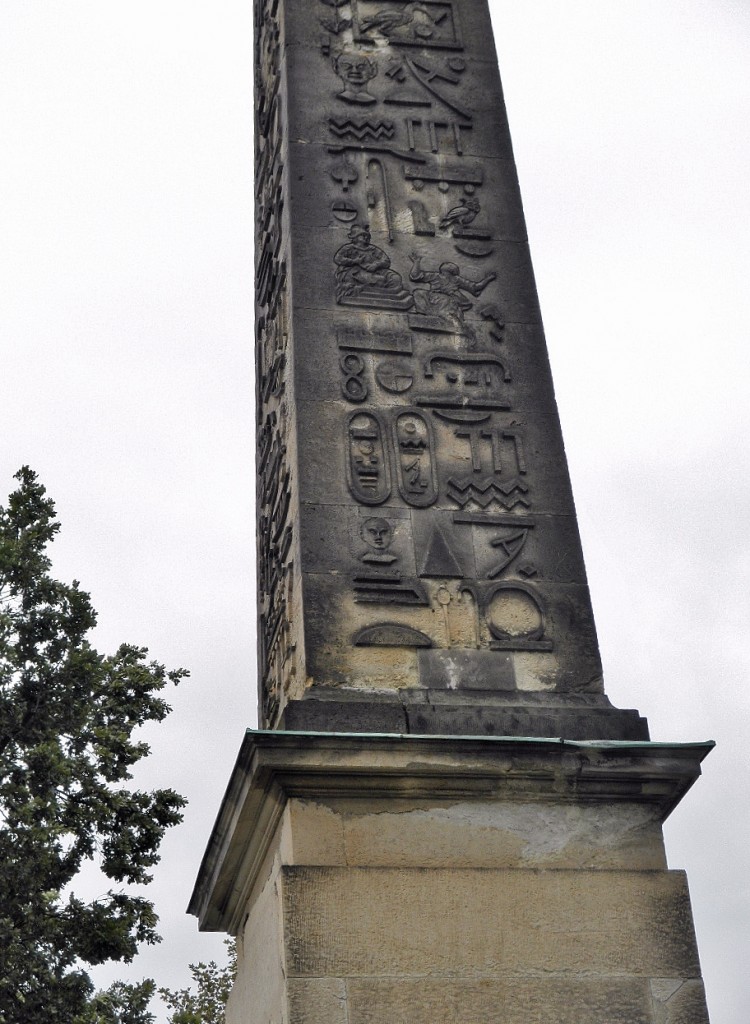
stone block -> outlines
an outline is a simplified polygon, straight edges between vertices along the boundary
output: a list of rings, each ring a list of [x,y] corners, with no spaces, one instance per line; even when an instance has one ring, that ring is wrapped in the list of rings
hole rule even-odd
[[[592,978],[573,981],[559,978],[540,978],[533,981],[523,978],[469,980],[459,979],[448,982],[428,976],[418,979],[379,980],[355,979],[348,981],[348,1024],[503,1024],[643,1024],[653,1024],[647,983],[641,980]]]
[[[709,1020],[703,983],[700,979],[654,979],[650,982],[654,1005],[654,1016],[655,1024],[709,1024]]]
[[[286,1000],[285,957],[285,938],[283,930],[282,903],[280,888],[280,861],[277,857],[272,863],[270,872],[249,908],[244,925],[238,937],[238,974],[227,1005],[226,1024],[284,1024],[283,1007]],[[246,969],[248,964],[254,965],[252,970]]]
[[[292,977],[339,976],[409,977],[426,973],[436,977],[495,977],[511,971],[530,975],[552,973],[692,978],[700,975],[686,883],[683,872],[524,871],[304,868],[285,867],[284,878],[288,976]]]
[[[624,802],[613,805],[570,805],[542,802],[445,801],[439,804],[404,796],[401,800],[329,798],[325,801],[292,800],[290,804],[291,844],[292,857],[285,863],[297,866],[320,866],[514,869],[527,868],[620,870],[664,870],[666,866],[661,828],[657,814],[650,808]]]
[[[346,984],[342,979],[291,979],[288,985],[289,1024],[351,1024],[348,1012]]]

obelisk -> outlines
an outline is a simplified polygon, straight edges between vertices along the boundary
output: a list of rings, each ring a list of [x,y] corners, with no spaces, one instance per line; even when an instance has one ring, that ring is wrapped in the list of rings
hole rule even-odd
[[[228,1016],[229,1023],[370,1024],[501,1021],[505,1024],[705,1024],[707,1017],[684,876],[667,870],[660,824],[695,779],[710,744],[653,744],[638,712],[613,709],[605,695],[591,604],[547,355],[486,0],[255,0],[259,647],[260,731],[248,732],[190,904],[203,926],[239,935],[240,969]]]

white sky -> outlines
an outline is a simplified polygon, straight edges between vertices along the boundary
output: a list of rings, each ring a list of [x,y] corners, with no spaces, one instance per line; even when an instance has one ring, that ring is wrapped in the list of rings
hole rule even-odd
[[[190,667],[193,677],[174,693],[174,715],[151,735],[154,753],[142,781],[180,789],[191,801],[185,825],[169,834],[151,894],[162,917],[163,945],[146,951],[130,976],[154,975],[161,984],[185,984],[187,962],[220,954],[220,939],[201,935],[183,910],[245,726],[255,724],[252,358],[251,13],[249,0],[0,0],[0,342],[2,346],[0,494],[6,495],[22,462],[36,468],[58,506],[64,530],[54,549],[56,573],[83,581],[100,613],[97,644],[108,651],[122,641],[142,643],[169,665]],[[688,869],[713,1024],[745,1024],[750,1003],[747,763],[750,558],[746,456],[748,413],[750,4],[743,0],[492,0],[500,59],[610,696],[614,703],[647,713],[655,740],[718,740],[701,780],[666,826],[670,864]]]

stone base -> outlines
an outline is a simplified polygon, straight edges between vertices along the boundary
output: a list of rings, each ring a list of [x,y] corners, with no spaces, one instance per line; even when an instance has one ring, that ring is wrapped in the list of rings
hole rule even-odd
[[[636,711],[616,709],[603,694],[567,694],[477,689],[404,689],[387,693],[360,692],[333,687],[314,686],[307,691],[304,698],[289,702],[283,711],[282,728],[292,731],[390,733],[425,735],[519,736],[549,738],[644,741],[649,739],[648,721]]]
[[[238,936],[239,973],[225,1019],[231,1024],[708,1024],[685,874],[667,869],[660,824],[697,777],[710,744],[588,743],[519,739],[274,733],[248,733],[203,864],[190,907],[204,930],[224,930]]]

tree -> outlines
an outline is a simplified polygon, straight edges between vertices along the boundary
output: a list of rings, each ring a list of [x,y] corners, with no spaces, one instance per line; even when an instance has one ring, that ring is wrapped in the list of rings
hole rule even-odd
[[[153,1024],[155,1018],[148,1008],[156,989],[154,982],[149,979],[134,985],[116,981],[109,989],[98,993],[90,999],[84,1011],[76,1017],[75,1024]]]
[[[189,965],[190,972],[197,990],[184,989],[174,991],[164,988],[158,990],[170,1010],[169,1024],[224,1024],[226,1004],[236,975],[236,953],[233,943],[226,939],[225,944],[229,953],[229,963],[224,967],[220,967],[213,961]]]
[[[97,619],[89,598],[75,581],[71,586],[52,579],[47,548],[59,530],[53,506],[34,473],[26,466],[15,475],[20,484],[0,510],[0,1024],[120,1022],[136,1024],[152,1020],[145,1007],[154,985],[120,985],[96,996],[87,967],[105,962],[131,962],[140,943],[158,942],[154,904],[126,887],[148,884],[165,830],[181,821],[182,797],[167,788],[145,793],[128,786],[132,767],[150,752],[147,744],[133,735],[143,724],[162,721],[171,709],[159,694],[186,674],[147,660],[147,649],[124,645],[113,655],[100,655],[86,639]],[[114,888],[90,903],[78,898],[71,887],[87,861],[95,862]]]

